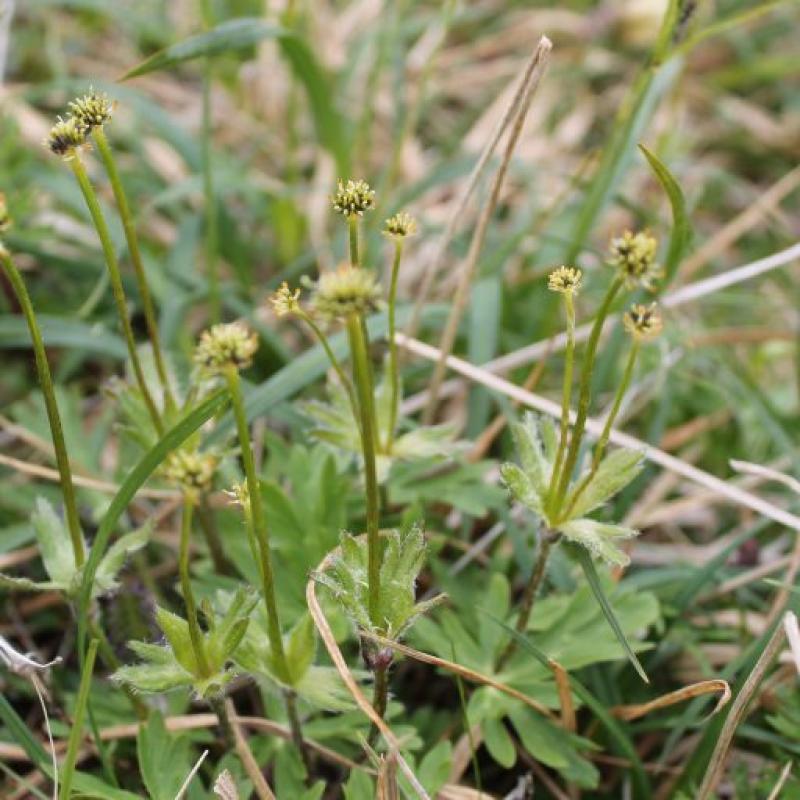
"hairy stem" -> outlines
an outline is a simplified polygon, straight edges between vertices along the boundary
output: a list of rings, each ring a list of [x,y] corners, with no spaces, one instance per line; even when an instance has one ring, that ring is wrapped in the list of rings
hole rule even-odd
[[[349,246],[349,251],[351,264],[355,267],[359,265],[359,252],[358,229],[358,216],[353,215],[348,218]]]
[[[54,387],[44,344],[30,297],[21,275],[9,256],[0,250],[0,263],[13,289],[25,317],[31,338],[38,378],[43,395],[56,458],[64,504],[66,521],[76,567],[82,567],[85,560],[85,549],[69,459]]]
[[[362,452],[364,463],[367,511],[366,527],[368,552],[368,590],[370,619],[378,628],[382,626],[380,615],[380,547],[379,534],[380,502],[376,466],[376,431],[373,382],[368,350],[369,346],[368,335],[362,318],[355,314],[348,317],[347,326],[354,378],[358,400],[361,434]]]
[[[136,381],[154,426],[160,437],[164,433],[163,424],[147,384],[138,354],[129,316],[119,265],[107,224],[85,168],[77,152],[69,162],[75,175],[88,208],[100,240],[110,279],[112,290],[128,351],[129,356]]]
[[[560,475],[557,491],[552,506],[554,516],[558,514],[569,484],[571,476],[576,464],[583,436],[591,398],[591,387],[597,348],[604,321],[608,315],[615,297],[623,285],[623,280],[617,276],[611,285],[596,316],[587,344],[582,364],[578,407],[576,419],[566,459]]]
[[[252,553],[258,563],[267,615],[267,633],[280,680],[287,686],[291,686],[292,678],[282,639],[269,540],[269,532],[258,479],[238,372],[234,365],[224,370],[234,413],[249,496],[249,517],[246,521],[249,526],[250,541],[257,545],[257,552]],[[290,708],[291,701],[287,699],[286,706],[293,737],[305,758],[302,732],[298,717]]]
[[[577,501],[596,474],[605,452],[610,437],[610,433],[614,422],[619,412],[622,400],[630,384],[635,363],[638,355],[640,344],[638,340],[634,339],[631,348],[621,382],[618,387],[611,408],[604,424],[603,430],[594,450],[592,461],[589,472],[583,479],[576,489],[564,517],[568,518]]]
[[[565,366],[563,383],[559,441],[557,453],[552,473],[546,501],[549,507],[553,500],[553,496],[559,481],[563,461],[566,451],[569,432],[569,419],[574,361],[575,337],[575,318],[574,299],[572,293],[566,292],[564,298],[566,317],[566,335]]]
[[[186,609],[189,632],[193,651],[200,671],[203,677],[209,677],[210,669],[206,653],[203,635],[198,622],[197,607],[191,585],[189,569],[189,546],[195,498],[191,492],[185,491],[183,499],[183,503],[178,566],[182,593]]]
[[[516,628],[519,633],[523,634],[527,628],[537,595],[546,571],[546,567],[553,544],[558,540],[558,536],[546,528],[542,530],[540,549],[537,560],[525,589],[520,605]],[[496,670],[500,671],[506,664],[515,651],[517,644],[516,639],[511,639],[498,659]]]
[[[236,739],[232,722],[226,706],[224,694],[215,694],[207,698],[208,703],[218,720],[220,729],[226,749],[232,751],[236,749]]]
[[[402,258],[403,244],[402,238],[398,238],[395,243],[395,253],[392,268],[388,301],[388,330],[389,352],[389,365],[391,388],[390,417],[385,448],[386,453],[391,453],[398,418],[400,387],[399,364],[398,359],[398,348],[395,340],[396,324],[396,297],[400,263]]]
[[[384,718],[388,702],[389,679],[388,681],[390,663],[378,665],[374,667],[373,672],[374,680],[372,705],[380,718]],[[377,727],[373,724],[370,728],[368,739],[369,744],[373,745],[377,739],[379,732]]]
[[[171,392],[166,366],[162,351],[155,309],[144,269],[139,242],[129,204],[123,187],[112,151],[102,127],[96,127],[92,133],[110,182],[122,223],[141,301],[146,326],[153,351],[155,367],[163,389],[165,402],[168,407],[174,407],[174,399]]]

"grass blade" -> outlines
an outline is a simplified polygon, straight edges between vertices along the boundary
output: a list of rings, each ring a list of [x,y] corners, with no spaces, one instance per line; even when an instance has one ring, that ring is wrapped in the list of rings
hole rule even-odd
[[[84,652],[91,591],[96,572],[118,520],[139,489],[159,466],[169,453],[180,445],[209,419],[227,404],[228,396],[226,390],[219,390],[202,403],[165,434],[140,460],[136,466],[129,474],[112,500],[101,522],[84,568],[78,600],[78,652],[81,657]]]
[[[681,188],[668,169],[658,157],[641,143],[639,148],[647,160],[652,170],[668,197],[671,206],[672,216],[672,229],[667,254],[664,265],[664,271],[663,288],[670,284],[676,273],[681,260],[687,249],[692,237],[692,228],[686,210],[685,200]]]
[[[61,800],[69,800],[71,792],[77,757],[83,729],[83,722],[87,706],[92,674],[99,641],[94,639],[90,642],[83,668],[68,742],[68,746],[62,773],[62,782],[59,796]]]
[[[625,651],[631,663],[645,683],[650,682],[642,666],[627,639],[604,591],[590,554],[584,547],[575,546],[568,548],[575,555],[583,570],[590,587],[615,635]]]
[[[218,54],[248,48],[267,38],[276,38],[289,33],[286,29],[257,18],[244,17],[226,21],[213,28],[175,43],[157,52],[124,74],[120,80],[124,81],[156,71],[166,69],[187,61]]]

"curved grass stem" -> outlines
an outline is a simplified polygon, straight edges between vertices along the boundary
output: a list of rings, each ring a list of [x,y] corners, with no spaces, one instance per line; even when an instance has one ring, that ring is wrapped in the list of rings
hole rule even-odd
[[[141,393],[155,429],[159,436],[163,435],[164,430],[162,421],[146,381],[137,350],[133,332],[130,321],[119,265],[106,221],[85,168],[77,152],[69,161],[83,195],[100,240],[110,279],[112,290],[136,382]]]
[[[23,279],[10,257],[0,250],[0,262],[20,305],[30,333],[38,377],[43,396],[55,453],[65,511],[66,521],[76,567],[82,567],[85,560],[85,548],[68,454],[54,387],[44,344],[30,297]]]

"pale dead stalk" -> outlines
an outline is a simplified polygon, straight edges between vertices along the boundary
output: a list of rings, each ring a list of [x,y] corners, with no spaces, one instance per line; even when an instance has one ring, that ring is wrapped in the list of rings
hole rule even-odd
[[[510,163],[536,90],[548,66],[552,45],[545,36],[539,40],[534,56],[534,63],[511,128],[502,161],[495,176],[488,200],[483,208],[474,232],[466,259],[460,270],[451,309],[439,345],[442,354],[436,364],[429,385],[428,403],[423,416],[424,423],[431,423],[436,410],[439,390],[446,370],[446,356],[452,352],[460,323],[469,299],[469,291],[488,227],[497,205]]]

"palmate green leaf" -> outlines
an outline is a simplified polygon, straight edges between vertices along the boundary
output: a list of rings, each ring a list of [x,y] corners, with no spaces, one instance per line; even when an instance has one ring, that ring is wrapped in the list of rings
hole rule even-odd
[[[48,501],[40,497],[36,502],[36,508],[31,517],[31,521],[34,528],[43,564],[51,581],[66,591],[70,588],[77,572],[69,535],[62,519],[57,515],[52,506]]]
[[[512,422],[511,431],[522,468],[539,496],[544,497],[549,487],[556,447],[556,432],[551,418],[537,418],[531,411],[524,415],[522,422]]]
[[[108,550],[99,565],[96,574],[94,591],[95,595],[103,594],[119,587],[116,577],[129,555],[143,548],[148,542],[152,534],[152,524],[148,523],[137,530],[124,535],[117,540]]]
[[[155,614],[156,622],[167,640],[177,662],[188,672],[193,675],[198,672],[198,667],[191,641],[188,622],[177,615],[161,607],[157,607]]]
[[[615,635],[625,651],[631,663],[645,683],[649,683],[649,679],[631,646],[606,596],[594,566],[591,556],[587,550],[582,547],[578,546],[572,548],[573,552],[581,566],[587,579],[587,581]]]
[[[617,546],[616,542],[638,536],[638,530],[585,518],[580,518],[559,524],[556,529],[572,542],[579,545],[589,551],[592,556],[599,558],[611,566],[626,567],[630,562],[630,558],[622,549]]]
[[[234,595],[230,605],[222,616],[215,619],[212,630],[207,636],[207,654],[213,670],[222,670],[228,660],[232,659],[247,630],[251,616],[259,600],[258,592],[249,588],[240,588]]]
[[[129,685],[137,691],[147,693],[159,693],[171,691],[180,688],[188,688],[193,686],[193,676],[180,666],[176,661],[168,664],[160,664],[154,663],[133,665],[120,667],[112,676],[113,681]]]
[[[540,516],[544,516],[544,498],[536,488],[526,472],[514,463],[507,462],[500,466],[500,476],[514,499]]]
[[[635,450],[627,449],[618,449],[606,456],[601,462],[594,476],[578,496],[577,502],[572,507],[572,500],[581,482],[570,492],[565,502],[565,508],[570,509],[569,514],[570,518],[582,517],[601,505],[634,480],[640,471],[643,463],[643,453]]]
[[[660,288],[666,288],[675,276],[682,259],[692,239],[692,227],[687,212],[683,193],[678,183],[667,168],[654,153],[640,143],[639,148],[646,158],[652,170],[668,197],[671,206],[672,220],[672,227],[667,254],[664,261],[664,277]]]
[[[161,712],[154,710],[148,716],[147,723],[141,726],[137,738],[137,755],[140,774],[151,800],[174,800],[191,768],[190,741],[187,737],[181,737],[167,732]]]
[[[481,724],[485,746],[494,760],[504,768],[509,769],[515,764],[517,755],[514,742],[501,718],[487,718]]]

